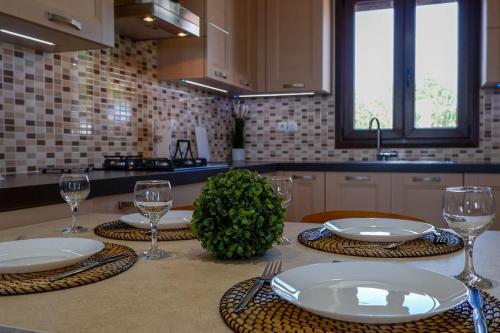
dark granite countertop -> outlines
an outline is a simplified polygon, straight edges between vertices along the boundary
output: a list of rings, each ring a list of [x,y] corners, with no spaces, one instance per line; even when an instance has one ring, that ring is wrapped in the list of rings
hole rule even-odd
[[[264,162],[214,163],[202,168],[181,169],[171,172],[127,171],[112,171],[94,170],[88,174],[91,181],[91,190],[90,197],[95,197],[132,192],[135,182],[139,180],[156,179],[167,179],[175,186],[203,182],[209,177],[225,171],[231,167],[238,168],[245,168],[262,173],[281,170],[286,171],[375,172],[400,172],[423,173],[500,173],[500,164],[470,163],[459,163],[439,161],[360,161],[338,162]],[[0,212],[5,211],[39,206],[63,202],[59,195],[58,184],[60,174],[30,174],[8,175],[5,180],[0,181]]]

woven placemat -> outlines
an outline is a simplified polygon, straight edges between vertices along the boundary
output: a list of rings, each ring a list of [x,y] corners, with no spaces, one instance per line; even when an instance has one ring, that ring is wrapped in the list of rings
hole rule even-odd
[[[26,294],[52,291],[80,286],[97,282],[111,277],[121,273],[132,267],[137,260],[137,256],[133,249],[122,245],[105,243],[105,248],[95,255],[80,263],[65,267],[41,272],[10,274],[0,274],[0,296]],[[93,268],[75,275],[52,282],[47,279],[54,275],[66,272],[79,267],[93,259],[104,258],[122,254],[126,255],[126,257],[106,264],[97,266]]]
[[[381,332],[394,333],[413,332],[426,333],[430,332],[469,333],[474,331],[471,315],[472,311],[467,301],[457,307],[442,314],[413,322],[397,324],[370,324],[354,323],[326,318],[311,313],[283,300],[276,295],[267,284],[261,289],[243,311],[235,314],[234,309],[254,282],[255,278],[238,283],[227,291],[223,296],[220,302],[220,312],[227,325],[236,332],[313,332],[317,333],[324,332]],[[484,292],[484,311],[490,332],[500,332],[500,301]]]
[[[99,236],[111,239],[133,241],[151,241],[150,230],[146,229],[141,229],[133,227],[119,220],[101,224],[94,228],[94,232]],[[168,229],[158,230],[158,241],[167,241],[186,240],[195,239],[191,231],[187,227],[182,229]]]
[[[339,237],[326,230],[323,234],[324,236],[314,241],[309,241],[309,236],[317,232],[319,228],[313,228],[301,232],[298,236],[298,241],[307,247],[326,252],[343,255],[366,257],[391,258],[420,257],[442,255],[458,251],[464,247],[463,240],[458,236],[453,233],[444,230],[441,235],[448,241],[444,244],[434,244],[434,235],[430,234],[418,239],[406,242],[394,249],[384,249],[382,246],[387,244],[381,243],[373,243],[347,239]],[[369,244],[380,244],[380,246],[362,247]],[[359,247],[352,247],[346,248],[341,246],[349,246],[352,245],[359,245]]]

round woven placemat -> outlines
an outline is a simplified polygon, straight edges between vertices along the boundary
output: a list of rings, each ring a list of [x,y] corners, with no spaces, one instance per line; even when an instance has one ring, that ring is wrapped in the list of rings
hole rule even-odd
[[[121,273],[132,267],[137,260],[137,255],[131,248],[121,245],[109,243],[105,243],[105,248],[94,256],[80,263],[65,267],[41,272],[10,274],[0,274],[0,296],[26,294],[52,291],[80,286],[97,282],[111,277]],[[105,258],[123,254],[127,257],[106,264],[100,265],[86,271],[52,282],[48,281],[49,277],[69,271],[73,269],[78,268],[93,259]]]
[[[150,230],[146,229],[141,229],[133,227],[119,220],[101,224],[94,228],[94,233],[102,237],[119,240],[136,241],[151,241]],[[168,229],[158,230],[158,241],[164,241],[189,240],[195,238],[188,227],[181,229]]]
[[[236,332],[336,332],[340,333],[363,332],[373,333],[378,332],[395,333],[412,332],[427,333],[432,332],[469,333],[474,331],[471,315],[471,308],[466,301],[457,307],[442,314],[413,322],[397,324],[370,324],[354,323],[331,319],[315,315],[281,299],[275,294],[267,284],[258,292],[253,300],[249,302],[246,308],[241,313],[235,313],[234,309],[254,282],[255,278],[238,283],[227,291],[223,296],[220,302],[220,312],[227,325]],[[490,332],[500,332],[500,301],[488,294],[484,293],[484,311]]]
[[[442,231],[442,237],[446,237],[447,243],[443,244],[434,244],[434,235],[430,234],[418,239],[406,242],[394,249],[383,249],[384,243],[373,243],[347,239],[336,236],[327,231],[323,232],[324,236],[314,241],[309,241],[309,236],[314,233],[320,228],[313,228],[301,232],[298,236],[298,241],[307,247],[322,251],[343,255],[366,257],[391,258],[419,257],[441,255],[447,254],[461,250],[464,245],[462,239],[453,233],[446,231]],[[363,245],[381,244],[379,246],[363,247]],[[342,246],[358,245],[358,247],[352,247],[346,248]]]

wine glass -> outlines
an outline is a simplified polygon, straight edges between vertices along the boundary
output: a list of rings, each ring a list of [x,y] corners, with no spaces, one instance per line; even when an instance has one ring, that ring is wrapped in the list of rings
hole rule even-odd
[[[151,247],[138,256],[142,259],[160,259],[169,257],[173,257],[173,255],[165,251],[158,248],[157,237],[157,225],[160,221],[161,217],[165,215],[172,207],[172,194],[170,182],[161,180],[151,180],[149,181],[140,181],[136,182],[134,190],[134,204],[140,214],[147,218],[150,224],[151,230]]]
[[[90,183],[87,174],[81,173],[62,174],[59,182],[60,194],[70,207],[71,211],[72,221],[71,226],[65,226],[62,231],[65,233],[75,233],[88,231],[88,229],[76,224],[76,217],[78,208],[81,202],[82,202],[88,197],[90,190]]]
[[[470,287],[481,288],[492,288],[492,282],[476,273],[474,269],[473,260],[473,247],[476,237],[488,229],[495,219],[495,201],[490,187],[465,186],[467,187],[450,187],[446,188],[443,200],[443,216],[449,227],[459,234],[463,238],[465,245],[465,263],[463,271],[455,277]]]
[[[282,207],[286,209],[291,203],[292,199],[293,182],[291,177],[271,176],[269,180],[273,189],[276,193],[282,200]],[[288,239],[282,235],[277,244],[280,245],[290,245],[292,242]]]

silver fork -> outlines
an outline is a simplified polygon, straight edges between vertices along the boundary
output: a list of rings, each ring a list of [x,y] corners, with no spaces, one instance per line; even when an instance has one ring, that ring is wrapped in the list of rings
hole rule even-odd
[[[324,232],[328,230],[327,229],[326,227],[321,227],[323,228],[318,229],[312,233],[309,234],[307,238],[310,241],[314,241],[322,237]]]
[[[339,247],[346,248],[361,248],[365,247],[374,248],[380,248],[390,250],[395,249],[407,242],[406,241],[402,241],[400,242],[395,242],[384,245],[380,244],[375,244],[355,245],[339,245]]]
[[[253,299],[253,298],[266,282],[270,282],[273,277],[277,274],[281,272],[282,262],[281,260],[273,260],[267,264],[261,276],[256,280],[252,286],[247,292],[243,298],[240,302],[235,308],[235,312],[240,312],[245,308],[249,301]]]

